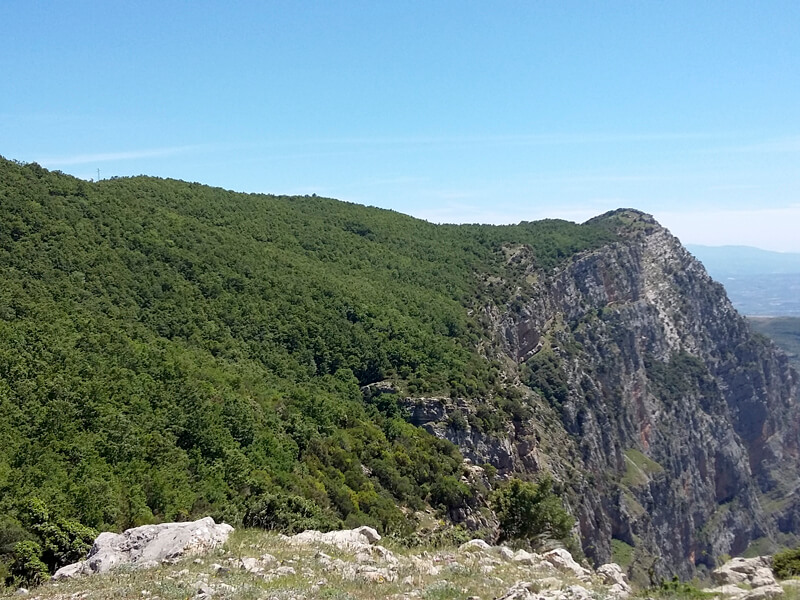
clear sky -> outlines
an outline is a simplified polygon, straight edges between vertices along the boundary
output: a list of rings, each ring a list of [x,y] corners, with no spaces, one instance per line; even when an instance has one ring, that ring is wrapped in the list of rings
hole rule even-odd
[[[147,174],[201,182],[239,191],[294,194],[312,193],[393,209],[438,222],[508,223],[553,216],[581,221],[616,207],[635,207],[652,213],[686,243],[753,245],[772,250],[800,251],[800,1],[785,1],[449,1],[171,1],[3,0],[0,5],[0,154],[88,178]]]

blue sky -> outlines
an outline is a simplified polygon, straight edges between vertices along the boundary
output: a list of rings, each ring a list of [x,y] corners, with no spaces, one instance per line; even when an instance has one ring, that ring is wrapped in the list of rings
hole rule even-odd
[[[686,243],[747,244],[775,250],[800,251],[800,2],[665,2],[290,1],[229,2],[4,0],[0,5],[0,154],[88,178],[147,174],[196,181],[239,191],[320,195],[389,208],[434,221],[508,223],[554,216],[580,221],[615,207],[635,207],[652,213]]]

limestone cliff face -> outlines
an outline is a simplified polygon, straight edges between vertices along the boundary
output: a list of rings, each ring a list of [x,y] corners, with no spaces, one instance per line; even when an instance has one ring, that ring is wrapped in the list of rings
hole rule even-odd
[[[496,348],[516,363],[521,384],[532,390],[527,399],[535,415],[527,422],[510,425],[506,436],[451,427],[442,416],[427,420],[430,429],[455,441],[473,462],[491,462],[505,472],[551,470],[571,489],[572,510],[578,519],[585,553],[599,564],[611,560],[612,540],[635,548],[633,568],[643,573],[691,575],[699,564],[713,567],[716,556],[743,553],[754,541],[762,547],[800,526],[794,493],[800,483],[798,376],[772,344],[752,334],[744,319],[735,312],[722,289],[668,231],[642,212],[622,210],[597,219],[621,233],[621,242],[576,257],[571,263],[551,273],[540,273],[522,248],[512,260],[530,263],[516,298],[507,307],[485,306],[484,322],[495,334]]]

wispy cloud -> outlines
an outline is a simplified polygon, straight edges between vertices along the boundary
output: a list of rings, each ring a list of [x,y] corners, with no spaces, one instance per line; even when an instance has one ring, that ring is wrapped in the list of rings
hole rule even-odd
[[[48,167],[76,165],[103,162],[132,160],[180,155],[192,152],[212,150],[210,145],[186,145],[180,146],[128,151],[98,153],[90,154],[80,154],[57,157],[46,157],[39,160],[41,164]]]
[[[231,144],[202,144],[120,151],[91,153],[44,157],[36,160],[47,167],[55,167],[173,156],[202,151],[216,151],[228,153],[234,150],[250,152],[254,160],[268,159],[258,152],[269,148],[284,149],[279,156],[273,157],[283,160],[294,158],[311,158],[344,151],[352,152],[378,147],[495,146],[560,146],[602,144],[635,143],[712,139],[721,136],[705,133],[679,132],[675,133],[586,133],[552,133],[497,135],[493,134],[469,136],[447,135],[337,137],[331,138],[283,139]],[[285,154],[287,148],[304,149],[301,153]],[[339,148],[324,151],[322,147]]]
[[[800,135],[792,135],[776,138],[768,139],[752,143],[718,148],[711,150],[717,152],[744,153],[796,153],[800,152]]]
[[[500,135],[494,134],[471,136],[446,135],[440,136],[379,136],[319,138],[268,141],[264,145],[351,145],[374,146],[419,145],[466,145],[489,144],[530,145],[571,145],[605,143],[620,143],[681,140],[694,140],[718,138],[715,134],[686,132],[664,133],[660,132],[644,133],[601,133],[583,132],[581,133],[553,133]]]

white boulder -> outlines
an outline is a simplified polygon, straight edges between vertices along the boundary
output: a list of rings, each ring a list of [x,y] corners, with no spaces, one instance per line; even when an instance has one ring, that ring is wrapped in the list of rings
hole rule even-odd
[[[570,553],[566,549],[558,548],[547,552],[543,556],[544,560],[548,562],[560,572],[573,575],[577,577],[582,577],[589,576],[590,572],[575,561]]]
[[[63,579],[82,574],[102,573],[123,565],[133,565],[143,568],[159,565],[162,561],[175,559],[183,556],[205,552],[225,542],[233,529],[229,524],[216,524],[210,516],[193,522],[148,525],[126,530],[122,535],[104,531],[96,539],[86,560],[63,567],[55,573],[54,579]]]
[[[489,551],[491,550],[491,546],[485,541],[481,539],[473,539],[467,542],[466,542],[459,547],[459,552]]]
[[[609,595],[618,598],[624,598],[631,594],[632,590],[621,567],[615,563],[606,563],[597,568],[596,572],[602,579],[605,584],[609,586]]]
[[[776,584],[772,585],[768,585],[755,588],[747,593],[742,600],[767,600],[780,597],[784,595],[784,589],[779,585]]]
[[[776,585],[777,583],[771,571],[771,558],[766,556],[761,556],[752,558],[735,557],[710,573],[712,580],[719,586],[728,585],[747,584],[755,588]]]
[[[539,554],[527,552],[527,551],[520,549],[515,552],[512,557],[512,561],[522,564],[537,567],[541,565],[544,561],[543,557]]]
[[[381,537],[374,528],[363,526],[355,529],[348,530],[334,531],[324,533],[314,530],[308,530],[290,537],[288,541],[295,544],[310,545],[321,543],[332,545],[344,549],[357,549],[363,546],[372,545],[381,539]]]

